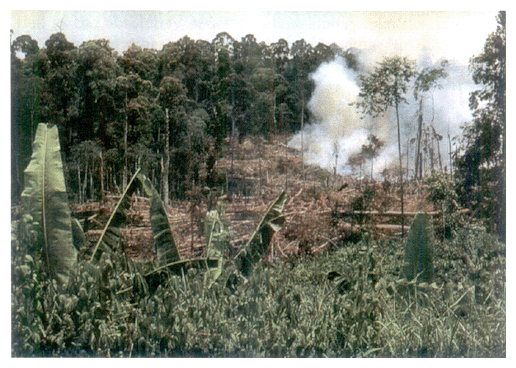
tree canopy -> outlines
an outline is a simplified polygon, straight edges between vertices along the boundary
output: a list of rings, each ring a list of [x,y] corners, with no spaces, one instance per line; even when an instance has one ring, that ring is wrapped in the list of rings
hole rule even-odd
[[[471,58],[470,63],[473,79],[479,88],[470,94],[470,107],[473,112],[473,121],[464,127],[464,132],[461,142],[461,151],[456,158],[459,178],[458,192],[463,203],[471,203],[481,219],[486,220],[489,227],[498,233],[501,239],[505,241],[506,175],[506,14],[503,10],[497,17],[497,30],[490,34],[486,40],[483,51],[480,55]],[[489,201],[482,200],[489,197]]]
[[[23,173],[31,154],[30,148],[38,122],[50,122],[58,125],[61,136],[67,181],[71,186],[71,193],[82,193],[76,197],[98,196],[105,191],[123,191],[133,167],[145,167],[153,183],[170,182],[172,195],[181,197],[187,188],[185,179],[190,178],[197,184],[199,163],[207,159],[209,150],[219,151],[227,136],[250,134],[291,133],[300,129],[300,114],[309,114],[303,106],[308,100],[314,85],[308,78],[321,61],[344,55],[352,65],[352,53],[322,44],[313,47],[302,39],[291,45],[283,38],[269,45],[258,41],[251,33],[238,41],[226,32],[219,33],[212,41],[194,40],[187,36],[164,45],[161,50],[144,49],[134,44],[120,54],[114,50],[107,39],[89,40],[77,46],[67,40],[65,34],[59,32],[51,35],[42,48],[28,34],[11,41],[12,109],[12,197],[16,201],[23,186]],[[171,169],[165,170],[165,160]]]

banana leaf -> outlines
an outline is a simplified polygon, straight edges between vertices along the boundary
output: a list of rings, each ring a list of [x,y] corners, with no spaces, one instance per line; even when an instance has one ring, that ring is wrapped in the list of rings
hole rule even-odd
[[[166,209],[161,199],[159,194],[153,186],[149,179],[142,174],[138,174],[137,177],[143,187],[146,194],[150,199],[150,221],[154,236],[155,246],[159,266],[163,266],[167,264],[176,262],[181,260],[168,220]]]
[[[247,243],[237,254],[235,258],[235,264],[237,268],[244,276],[248,276],[253,265],[259,261],[262,258],[266,251],[274,234],[281,229],[285,222],[285,219],[282,213],[287,197],[286,192],[282,191],[275,201],[271,205],[259,223],[251,237]]]
[[[404,262],[403,273],[406,279],[410,281],[420,275],[418,281],[431,283],[434,275],[433,261],[434,235],[430,215],[423,213],[417,213],[410,228],[405,247]]]
[[[71,271],[77,263],[77,251],[73,244],[71,217],[63,171],[57,126],[39,123],[33,145],[33,153],[29,164],[25,171],[25,186],[21,196],[24,209],[32,216],[34,228],[36,232],[36,244],[41,246],[43,261],[47,270],[62,283],[67,283]]]
[[[111,252],[115,251],[120,247],[121,239],[121,225],[127,221],[125,211],[128,210],[131,204],[130,198],[137,188],[137,180],[135,180],[140,170],[139,168],[131,179],[104,228],[104,229],[99,239],[96,244],[90,260],[99,261],[102,251],[107,251]]]

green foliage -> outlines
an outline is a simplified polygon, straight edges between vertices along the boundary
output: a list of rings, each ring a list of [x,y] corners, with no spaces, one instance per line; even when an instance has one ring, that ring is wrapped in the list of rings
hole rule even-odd
[[[57,125],[39,124],[33,144],[33,154],[30,162],[25,171],[25,188],[21,195],[23,207],[26,214],[30,216],[31,226],[31,231],[34,231],[35,245],[41,248],[41,253],[47,272],[57,278],[62,283],[66,283],[71,271],[77,262],[77,252],[73,245],[72,224],[63,171]]]
[[[426,186],[427,198],[434,206],[434,208],[442,213],[442,221],[434,221],[434,227],[437,235],[442,239],[451,237],[453,231],[465,226],[467,222],[465,216],[460,211],[459,204],[459,197],[456,190],[459,181],[444,173],[439,171],[424,179],[423,183]]]
[[[249,275],[254,264],[255,264],[263,257],[269,246],[272,236],[281,229],[285,221],[285,219],[282,213],[287,197],[286,191],[282,191],[275,201],[270,206],[260,221],[251,237],[243,248],[239,250],[239,251],[235,257],[234,263],[237,270],[245,276]]]
[[[205,228],[204,232],[207,243],[206,258],[217,260],[217,266],[214,268],[208,268],[204,277],[204,284],[206,288],[210,288],[223,273],[224,262],[230,245],[229,243],[230,233],[226,227],[228,227],[221,218],[222,212],[222,205],[219,205],[216,210],[207,211],[204,224]]]
[[[137,188],[137,180],[136,180],[139,170],[137,171],[128,184],[104,228],[101,235],[96,244],[92,252],[91,259],[97,262],[100,258],[102,253],[106,251],[113,252],[119,249],[121,244],[121,227],[126,221],[125,210],[129,209],[131,202],[130,198]]]
[[[97,198],[105,192],[122,193],[129,178],[130,168],[141,167],[145,172],[153,173],[153,181],[170,183],[170,192],[180,199],[190,187],[193,179],[196,185],[203,185],[199,173],[206,152],[214,140],[217,155],[229,134],[266,134],[276,131],[293,132],[300,128],[302,114],[307,121],[310,113],[305,107],[315,83],[308,77],[323,61],[330,61],[337,55],[344,57],[351,68],[359,69],[358,60],[350,51],[341,50],[338,46],[319,44],[314,47],[301,39],[290,45],[283,38],[271,44],[260,42],[251,34],[235,41],[228,33],[219,33],[213,41],[194,40],[186,36],[159,49],[145,49],[135,44],[117,54],[106,39],[88,40],[77,46],[67,40],[62,32],[51,35],[43,47],[27,35],[21,36],[11,42],[12,110],[12,182],[13,200],[18,201],[23,184],[22,172],[30,158],[30,146],[38,121],[51,121],[60,127],[64,161],[74,166],[75,170],[67,170],[65,179],[78,202]],[[96,145],[94,152],[84,145],[84,141]],[[161,163],[158,158],[169,155],[171,160]],[[168,128],[165,124],[167,108],[169,113]],[[93,167],[103,167],[102,172],[94,171]],[[166,147],[167,137],[170,145]]]
[[[502,10],[497,17],[498,25],[496,31],[489,35],[485,43],[483,53],[471,59],[470,65],[475,83],[479,85],[479,89],[470,94],[470,105],[474,118],[472,122],[464,127],[463,138],[461,145],[462,152],[456,158],[457,171],[460,182],[457,188],[462,203],[479,210],[480,218],[484,221],[490,230],[497,233],[501,239],[505,240],[506,192],[506,13]]]
[[[12,356],[17,356],[310,357],[504,357],[506,353],[505,246],[478,225],[454,226],[445,242],[432,241],[430,221],[419,219],[407,242],[414,250],[433,243],[434,282],[420,284],[400,278],[406,274],[416,277],[421,268],[404,269],[404,244],[399,241],[378,242],[365,241],[314,257],[294,258],[275,264],[260,262],[270,245],[272,235],[282,227],[286,193],[282,193],[265,214],[250,239],[231,263],[225,260],[229,231],[218,210],[207,213],[206,223],[208,249],[205,259],[180,260],[161,199],[148,180],[136,174],[128,185],[94,249],[93,262],[78,260],[72,244],[72,225],[79,242],[82,236],[77,222],[70,222],[62,174],[47,181],[60,188],[46,206],[57,200],[57,215],[46,221],[47,207],[31,201],[27,207],[39,209],[12,222],[11,249],[11,286]],[[301,39],[290,47],[283,39],[269,46],[249,35],[239,42],[222,32],[212,42],[183,39],[165,45],[161,51],[133,47],[117,57],[107,40],[87,41],[77,48],[60,33],[51,36],[42,50],[27,36],[12,43],[11,62],[13,81],[13,183],[22,184],[21,169],[29,160],[34,123],[44,118],[61,126],[64,157],[77,166],[66,175],[78,175],[74,185],[85,193],[87,173],[91,192],[101,182],[116,188],[129,167],[147,167],[158,181],[173,179],[177,195],[196,177],[204,151],[213,139],[221,146],[233,126],[241,132],[266,132],[276,129],[276,118],[286,129],[298,127],[313,85],[307,76],[322,62],[340,53],[355,70],[361,69],[353,53],[322,44],[313,47]],[[459,159],[460,188],[464,188],[466,201],[493,197],[491,182],[498,184],[496,194],[505,194],[505,13],[499,13],[499,30],[489,37],[483,54],[471,61],[475,80],[487,87],[471,95],[476,121],[466,132],[464,157]],[[405,102],[409,80],[416,76],[416,93],[427,92],[444,73],[442,69],[426,69],[417,75],[409,59],[386,59],[369,76],[362,76],[362,101],[356,106],[374,117]],[[133,263],[119,251],[124,213],[140,180],[151,197],[151,221],[158,250],[159,265]],[[74,253],[74,266],[53,267],[50,248],[41,246],[41,229],[60,219],[58,237],[66,252],[55,251],[56,259]],[[438,175],[429,181],[431,200],[452,214],[454,197],[453,184]],[[42,170],[31,163],[26,171],[24,202],[48,192],[36,172]],[[170,141],[173,171],[164,170],[153,158],[164,155],[165,134]],[[236,269],[246,277],[243,282],[220,283],[223,287],[211,287],[225,271],[231,276]],[[501,196],[482,212],[492,213],[506,203]],[[47,275],[54,273],[70,282],[62,285]],[[357,206],[366,207],[369,199],[366,192]],[[26,52],[26,59],[18,59],[14,51]],[[100,158],[102,173],[93,172]],[[407,261],[420,259],[414,251]],[[415,293],[403,294],[408,284]],[[34,155],[42,153],[35,142]],[[123,171],[119,158],[124,153]],[[38,127],[37,142],[42,143]]]
[[[359,94],[361,101],[354,103],[362,113],[376,117],[384,112],[390,107],[396,107],[403,103],[408,103],[404,95],[408,92],[409,82],[415,74],[415,63],[407,58],[395,57],[385,59],[376,67],[372,73],[359,76],[361,92]]]
[[[446,59],[440,62],[440,67],[429,67],[425,68],[418,73],[415,79],[414,84],[414,96],[417,101],[419,94],[427,92],[434,88],[443,88],[437,81],[442,78],[446,78],[448,75],[446,69],[449,63]]]
[[[155,248],[158,260],[158,264],[160,267],[170,263],[176,262],[181,260],[168,220],[166,209],[161,199],[159,194],[153,186],[149,179],[140,173],[136,173],[136,177],[140,182],[143,187],[146,194],[150,199],[150,220],[155,242]]]
[[[423,183],[427,186],[427,193],[428,191],[427,199],[438,208],[443,208],[448,211],[456,209],[456,201],[458,200],[458,196],[455,190],[456,186],[456,181],[448,175],[442,172],[437,172],[432,175],[424,179]]]
[[[433,258],[434,256],[434,235],[430,215],[423,213],[418,213],[414,218],[406,242],[405,249],[403,273],[407,280],[412,281],[415,277],[419,281],[429,283],[433,282],[434,272]]]
[[[53,281],[39,278],[37,270],[41,263],[25,255],[27,244],[14,237],[12,243],[12,306],[12,356],[131,357],[456,357],[502,357],[506,356],[505,337],[505,246],[481,230],[468,229],[457,235],[450,247],[436,247],[436,280],[434,284],[417,286],[417,294],[405,299],[400,293],[399,266],[403,259],[403,245],[399,240],[382,243],[364,242],[330,253],[306,258],[293,258],[278,264],[258,263],[248,281],[237,285],[235,290],[204,287],[204,273],[194,268],[178,275],[164,271],[161,283],[152,294],[135,292],[131,287],[143,272],[146,265],[132,264],[119,254],[103,253],[97,267],[81,260],[66,290],[56,292]],[[479,271],[472,277],[464,267],[463,262],[455,256],[460,244],[466,244],[471,255],[483,248],[482,254],[472,257]]]

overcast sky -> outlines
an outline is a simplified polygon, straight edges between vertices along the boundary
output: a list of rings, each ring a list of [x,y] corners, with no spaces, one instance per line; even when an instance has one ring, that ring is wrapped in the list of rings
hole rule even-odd
[[[133,43],[143,47],[161,49],[163,45],[186,35],[193,39],[213,40],[219,32],[228,32],[236,41],[248,34],[253,34],[259,42],[264,41],[269,44],[283,38],[291,44],[295,41],[303,38],[314,46],[321,42],[326,44],[337,43],[341,48],[355,47],[375,50],[384,55],[391,53],[416,58],[424,47],[434,60],[443,57],[466,64],[470,57],[480,52],[488,34],[496,29],[496,11],[472,12],[447,11],[443,12],[398,12],[288,11],[89,11],[32,11],[11,11],[11,28],[14,32],[13,38],[28,33],[42,47],[51,34],[61,31],[77,46],[88,40],[103,38],[110,40],[110,45],[121,53]]]

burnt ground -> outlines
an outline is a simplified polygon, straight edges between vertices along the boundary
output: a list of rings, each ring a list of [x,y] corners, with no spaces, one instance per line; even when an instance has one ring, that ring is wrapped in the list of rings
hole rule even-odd
[[[286,225],[273,238],[269,258],[281,259],[293,254],[314,254],[350,241],[357,241],[366,232],[375,239],[397,236],[401,233],[399,186],[395,182],[396,178],[386,177],[378,181],[339,176],[315,166],[303,165],[300,152],[285,146],[283,137],[270,140],[246,140],[234,146],[232,155],[229,144],[224,157],[215,163],[215,172],[219,180],[224,183],[226,195],[218,198],[224,205],[224,218],[231,226],[231,244],[235,250],[245,244],[270,204],[282,190],[287,190],[288,198],[284,210]],[[168,208],[169,221],[181,255],[186,258],[203,256],[206,242],[203,223],[208,207],[208,197],[202,188],[195,188],[187,194],[190,199],[171,202]],[[127,225],[122,231],[123,244],[127,255],[136,260],[154,259],[153,240],[149,217],[149,199],[139,196],[132,196],[132,207],[127,212]],[[72,211],[85,227],[86,242],[81,250],[86,254],[96,243],[120,196],[108,195],[108,201],[101,206],[98,202],[72,205]],[[424,189],[413,183],[405,183],[405,225],[407,230],[415,211],[435,211],[431,204],[424,199]],[[200,176],[207,175],[206,170]]]

